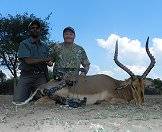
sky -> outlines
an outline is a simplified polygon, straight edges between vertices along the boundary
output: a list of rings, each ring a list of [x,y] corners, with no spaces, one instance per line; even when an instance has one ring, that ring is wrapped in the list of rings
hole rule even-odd
[[[149,45],[151,53],[155,56],[156,62],[155,66],[149,74],[148,77],[155,78],[162,78],[162,69],[161,71],[162,62],[162,7],[161,9],[162,1],[160,0],[68,0],[17,0],[1,0],[0,7],[0,12],[3,16],[7,16],[7,14],[21,14],[25,12],[32,13],[39,17],[43,19],[49,15],[52,12],[49,22],[50,29],[50,39],[56,41],[63,42],[62,32],[65,27],[71,26],[75,29],[76,33],[76,37],[75,42],[84,48],[91,63],[91,66],[88,75],[104,73],[117,79],[125,79],[129,77],[129,75],[118,67],[113,60],[115,45],[117,38],[119,42],[119,61],[128,67],[134,74],[141,75],[143,74],[150,62],[150,61],[145,51],[145,43],[148,36],[150,37]]]

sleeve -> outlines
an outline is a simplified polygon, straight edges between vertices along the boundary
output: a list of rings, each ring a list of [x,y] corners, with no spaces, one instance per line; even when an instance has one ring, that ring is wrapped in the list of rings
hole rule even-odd
[[[81,58],[81,63],[82,65],[87,71],[88,72],[90,64],[89,60],[84,49],[82,47]]]
[[[26,46],[24,42],[21,42],[18,50],[18,58],[23,58],[32,56],[31,55],[30,50],[27,46],[27,44]]]
[[[56,58],[57,54],[57,46],[58,48],[57,44],[55,44],[51,47],[50,47],[49,51],[49,55],[52,59],[54,61],[55,63],[55,61],[57,57]]]
[[[46,58],[50,57],[50,49],[48,45],[46,44],[45,43],[46,53]]]

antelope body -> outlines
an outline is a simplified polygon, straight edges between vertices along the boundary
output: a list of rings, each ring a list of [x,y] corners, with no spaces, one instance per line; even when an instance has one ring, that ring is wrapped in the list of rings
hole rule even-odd
[[[127,85],[125,81],[123,81],[117,80],[109,76],[102,74],[98,74],[96,75],[89,76],[83,77],[85,76],[79,76],[78,81],[76,85],[71,87],[65,87],[62,89],[56,92],[54,95],[55,97],[55,95],[63,97],[72,97],[82,99],[85,97],[87,98],[87,104],[93,104],[98,103],[104,101],[112,103],[118,101],[116,102],[123,101],[129,101],[133,99],[132,92],[129,84]],[[46,88],[54,86],[57,83],[54,81],[50,81],[52,82],[48,82],[48,83],[41,86],[42,88]],[[129,82],[128,80],[127,82]],[[118,88],[120,89],[117,89]]]

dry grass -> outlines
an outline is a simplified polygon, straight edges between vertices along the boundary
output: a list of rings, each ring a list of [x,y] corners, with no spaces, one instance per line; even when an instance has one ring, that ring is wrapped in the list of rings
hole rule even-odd
[[[25,106],[18,107],[16,112],[15,106],[11,104],[12,96],[0,96],[0,132],[16,131],[25,132],[25,131],[30,132],[38,132],[36,131],[45,132],[55,132],[53,131],[59,132],[63,131],[72,132],[86,132],[84,131],[97,132],[138,132],[150,131],[157,132],[162,129],[162,96],[146,96],[144,105],[140,107],[136,106],[132,104],[120,104],[114,105],[106,104],[86,106],[86,107],[75,109],[70,109],[64,106],[58,106],[60,105],[55,106],[54,104],[48,104],[43,106],[37,105],[32,104],[32,103]]]

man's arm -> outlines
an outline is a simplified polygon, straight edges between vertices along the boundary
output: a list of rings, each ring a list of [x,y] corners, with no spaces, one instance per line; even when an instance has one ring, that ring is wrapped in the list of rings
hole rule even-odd
[[[24,59],[27,64],[33,64],[46,63],[48,64],[51,59],[50,58],[42,59],[34,59],[30,57],[25,57]]]
[[[60,49],[60,45],[58,44],[54,44],[50,47],[49,51],[49,55],[54,63],[56,61],[58,56],[57,57],[57,53],[58,53]]]
[[[51,58],[37,59],[32,58],[31,55],[31,51],[27,44],[26,44],[23,42],[21,42],[18,50],[18,56],[19,60],[23,60],[28,64],[33,64],[46,63],[50,61],[51,59]]]
[[[53,66],[53,65],[57,59],[58,57],[57,53],[60,51],[60,47],[61,48],[59,44],[53,44],[49,49],[49,55],[51,59],[47,64],[49,66]]]
[[[90,63],[88,58],[84,49],[82,49],[81,56],[82,56],[81,59],[81,63],[85,70],[85,72],[82,72],[81,75],[86,75],[88,72],[90,67]]]
[[[53,66],[53,62],[51,60],[47,62],[47,64],[49,67]]]

